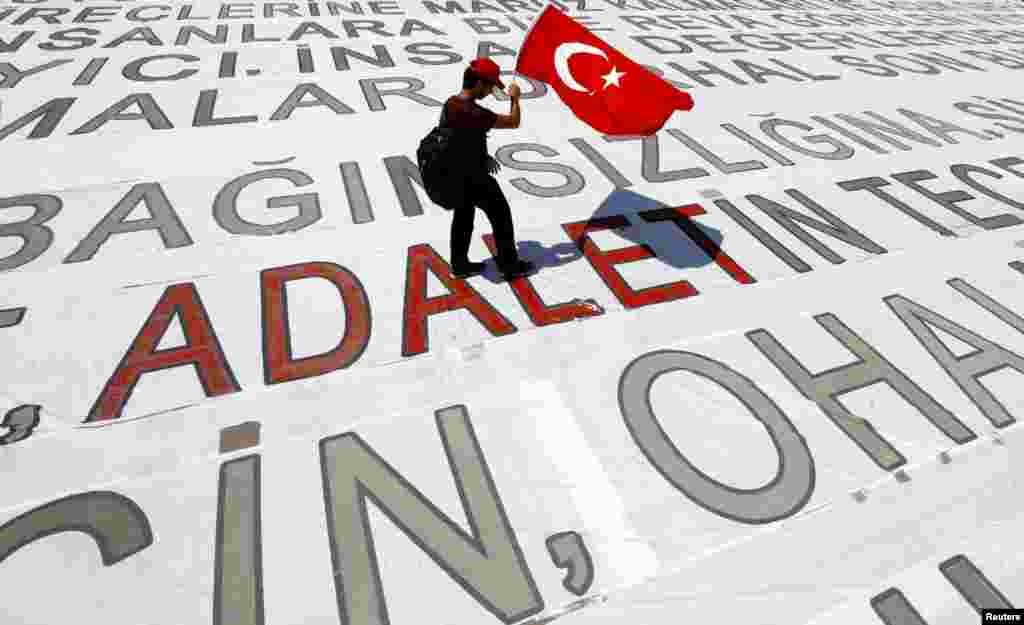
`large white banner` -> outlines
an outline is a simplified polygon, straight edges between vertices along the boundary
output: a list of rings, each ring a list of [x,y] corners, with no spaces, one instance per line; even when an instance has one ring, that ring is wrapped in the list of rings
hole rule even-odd
[[[0,577],[3,623],[99,622],[125,625],[406,624],[681,622],[952,624],[977,622],[980,608],[1013,608],[1024,596],[1017,534],[1024,356],[1024,13],[1019,4],[810,0],[581,0],[559,6],[618,49],[693,95],[696,105],[647,138],[604,138],[576,119],[548,86],[523,78],[523,126],[488,135],[523,256],[540,267],[535,275],[505,282],[490,263],[484,275],[460,281],[449,270],[450,214],[428,201],[415,166],[415,150],[474,56],[488,55],[507,71],[541,2],[404,2],[170,3],[13,2],[0,9],[0,147],[6,171],[0,186],[0,468]],[[494,249],[486,217],[477,216],[471,259],[489,259]],[[481,104],[504,114],[505,96]]]

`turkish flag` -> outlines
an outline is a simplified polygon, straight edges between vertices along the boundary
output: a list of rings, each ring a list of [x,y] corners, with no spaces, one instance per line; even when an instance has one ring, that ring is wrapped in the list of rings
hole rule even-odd
[[[549,84],[577,117],[599,132],[609,135],[649,135],[657,132],[676,109],[686,111],[693,108],[693,98],[631,60],[596,36],[582,25],[549,4],[527,34],[518,54],[516,73]]]

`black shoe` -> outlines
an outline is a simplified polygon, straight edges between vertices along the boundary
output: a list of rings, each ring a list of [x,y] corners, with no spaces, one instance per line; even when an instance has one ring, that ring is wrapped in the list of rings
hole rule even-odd
[[[503,275],[508,279],[512,279],[522,277],[527,275],[534,271],[535,265],[531,262],[520,259],[511,263],[505,264],[500,264],[499,268]]]
[[[463,264],[452,263],[452,269],[453,275],[457,278],[462,279],[481,274],[485,268],[485,263],[470,262]]]

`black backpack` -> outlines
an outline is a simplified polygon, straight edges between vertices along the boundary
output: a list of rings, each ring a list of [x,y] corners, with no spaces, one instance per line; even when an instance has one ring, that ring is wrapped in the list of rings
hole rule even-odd
[[[451,210],[450,206],[446,206],[451,178],[448,174],[454,129],[445,126],[446,118],[444,107],[442,111],[438,126],[434,128],[422,139],[416,152],[417,163],[423,185],[430,200],[446,209]]]

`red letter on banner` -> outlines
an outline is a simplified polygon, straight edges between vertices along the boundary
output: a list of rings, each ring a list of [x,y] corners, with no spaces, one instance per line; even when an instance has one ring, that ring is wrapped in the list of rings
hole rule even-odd
[[[141,375],[149,372],[186,365],[194,365],[205,393],[209,397],[240,391],[240,387],[224,355],[195,287],[191,282],[171,286],[166,289],[129,349],[93,406],[85,422],[108,420],[119,417]],[[179,317],[186,343],[182,346],[161,350],[155,349],[175,317]]]
[[[448,264],[426,243],[409,247],[407,261],[407,277],[403,329],[403,356],[417,355],[428,350],[427,320],[429,316],[454,310],[465,308],[493,335],[497,336],[515,333],[516,327],[490,304],[464,280],[456,279],[451,275]],[[427,271],[428,267],[451,293],[431,298],[427,297]]]
[[[694,243],[729,275],[736,281],[743,284],[751,284],[757,281],[730,257],[695,224],[691,218],[705,213],[704,209],[698,204],[689,204],[680,207],[664,208],[641,212],[640,216],[647,222],[671,221],[677,225]]]
[[[371,315],[369,303],[365,290],[355,275],[342,266],[326,262],[311,262],[266,270],[261,273],[264,367],[264,380],[267,385],[317,376],[350,366],[362,355],[370,339]],[[330,281],[338,290],[345,308],[345,332],[339,344],[329,351],[317,355],[294,359],[292,355],[286,286],[286,282],[310,278],[321,278]]]
[[[598,274],[621,303],[627,308],[633,308],[680,299],[698,294],[697,290],[687,281],[683,280],[667,284],[654,286],[637,291],[631,288],[613,267],[617,265],[655,257],[653,250],[645,244],[605,251],[600,250],[586,234],[589,232],[630,227],[628,220],[624,216],[616,215],[585,221],[563,224],[563,228],[583,253]]]
[[[551,306],[546,306],[526,276],[508,281],[515,295],[535,326],[544,326],[569,321],[575,319],[603,314],[599,309],[573,301],[558,304]],[[484,233],[483,238],[485,243],[494,256],[497,252],[493,235]]]

